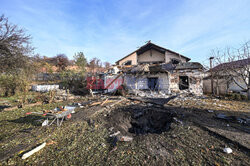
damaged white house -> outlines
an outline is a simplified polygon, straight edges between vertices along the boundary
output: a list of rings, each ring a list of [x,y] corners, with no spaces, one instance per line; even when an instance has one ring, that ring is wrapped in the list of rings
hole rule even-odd
[[[194,62],[189,62],[190,58],[184,56],[171,50],[164,48],[150,42],[144,45],[130,54],[119,60],[116,63],[115,69],[119,68],[119,72],[112,72],[115,70],[112,69],[105,75],[104,80],[104,87],[110,92],[116,90],[122,84],[129,90],[156,91],[160,91],[167,94],[177,93],[183,90],[187,90],[197,95],[202,95],[203,83],[203,67],[200,63]]]

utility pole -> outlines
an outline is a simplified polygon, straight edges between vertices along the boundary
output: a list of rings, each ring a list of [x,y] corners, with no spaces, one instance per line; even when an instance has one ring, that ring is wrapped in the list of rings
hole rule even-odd
[[[211,93],[214,94],[214,90],[213,81],[213,73],[212,69],[213,65],[212,66],[212,61],[214,58],[215,57],[211,57],[209,58],[210,62],[210,66],[211,80]]]

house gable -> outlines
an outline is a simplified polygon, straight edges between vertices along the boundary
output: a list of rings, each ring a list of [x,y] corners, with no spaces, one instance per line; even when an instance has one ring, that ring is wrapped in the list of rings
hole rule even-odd
[[[187,62],[191,59],[171,50],[164,48],[150,42],[148,42],[148,43],[144,45],[130,54],[121,59],[116,62],[117,65],[123,65],[127,63],[131,65],[136,65],[144,63],[167,63],[173,60],[183,62]]]
[[[164,63],[165,61],[165,54],[153,49],[146,51],[141,54],[137,55],[137,62],[138,64],[149,63]]]

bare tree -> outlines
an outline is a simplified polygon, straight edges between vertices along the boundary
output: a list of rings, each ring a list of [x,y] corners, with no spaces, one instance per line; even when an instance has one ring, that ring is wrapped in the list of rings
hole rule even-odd
[[[20,28],[16,25],[10,23],[7,18],[3,15],[1,16],[0,17],[0,72],[19,72],[19,70],[24,68],[27,67],[29,60],[29,56],[33,49],[30,45],[30,41],[31,37],[30,36],[25,34],[24,30]]]
[[[111,66],[112,65],[108,62],[104,62],[104,65],[105,69],[109,69]]]
[[[212,53],[215,58],[215,62],[217,65],[213,70],[214,75],[217,80],[219,79],[217,78],[223,77],[224,81],[226,81],[227,84],[234,83],[244,91],[248,93],[248,99],[250,99],[250,42],[245,42],[239,49],[227,48],[224,50],[214,50]]]
[[[1,14],[0,19],[0,89],[4,90],[5,97],[6,96],[15,94],[17,90],[27,95],[29,82],[33,73],[35,72],[35,66],[31,57],[33,49],[30,45],[31,36],[25,34],[25,31],[17,26],[9,22],[8,18]]]
[[[92,73],[94,73],[98,72],[101,67],[102,69],[102,64],[101,60],[95,57],[96,58],[91,59],[88,66],[90,67]]]
[[[59,71],[64,71],[69,64],[69,61],[66,55],[64,54],[59,54],[56,56],[57,62],[56,66],[59,68]]]

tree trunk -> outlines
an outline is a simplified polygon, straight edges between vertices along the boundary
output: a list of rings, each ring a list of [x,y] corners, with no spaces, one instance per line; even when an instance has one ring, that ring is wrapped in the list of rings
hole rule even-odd
[[[16,94],[16,88],[13,87],[11,90],[11,94],[12,96]]]
[[[5,97],[8,97],[9,95],[9,90],[6,90],[5,93]]]

